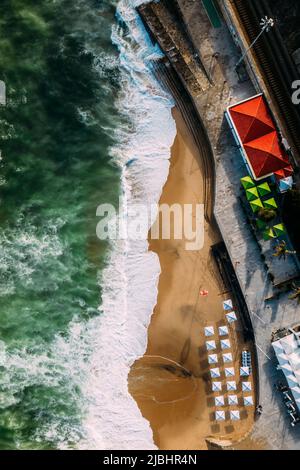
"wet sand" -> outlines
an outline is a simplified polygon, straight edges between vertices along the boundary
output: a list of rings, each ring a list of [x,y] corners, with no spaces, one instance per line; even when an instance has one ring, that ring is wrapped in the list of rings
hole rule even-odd
[[[143,415],[150,423],[156,445],[161,449],[182,449],[191,450],[211,448],[210,439],[223,441],[223,445],[233,444],[248,434],[254,422],[254,407],[244,407],[241,400],[242,396],[239,374],[241,349],[251,349],[251,345],[244,344],[239,321],[230,328],[231,351],[234,357],[234,364],[227,365],[235,367],[238,388],[239,406],[230,407],[240,411],[241,418],[240,422],[232,422],[228,419],[220,424],[216,422],[214,416],[215,411],[214,396],[219,395],[212,393],[207,353],[205,346],[204,327],[212,325],[216,330],[218,326],[226,324],[222,301],[229,297],[211,253],[211,245],[220,241],[220,235],[214,223],[205,223],[205,246],[199,251],[186,251],[185,240],[149,240],[149,249],[158,254],[161,267],[157,302],[148,331],[148,345],[145,355],[134,364],[129,375],[129,390],[136,401]],[[174,108],[173,113],[177,126],[177,136],[173,145],[168,179],[163,189],[160,204],[187,203],[202,203],[204,195],[204,184],[199,164],[199,153],[178,110]],[[221,360],[218,365],[222,371],[221,381],[225,384],[224,365]],[[218,337],[213,337],[217,341],[218,349],[214,352],[221,358]],[[208,291],[208,297],[203,297],[198,294],[203,289]],[[226,405],[223,410],[228,412],[230,408]],[[226,397],[225,387],[222,392]]]

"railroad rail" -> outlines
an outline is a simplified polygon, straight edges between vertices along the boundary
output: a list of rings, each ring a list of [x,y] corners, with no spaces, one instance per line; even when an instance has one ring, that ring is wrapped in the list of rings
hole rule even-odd
[[[286,49],[280,33],[276,25],[266,34],[262,35],[253,48],[259,65],[263,74],[269,92],[276,105],[281,118],[285,122],[288,133],[291,146],[293,150],[297,165],[300,165],[300,107],[293,104],[291,98],[293,81],[299,79],[299,75]],[[266,0],[231,0],[231,3],[238,15],[248,37],[250,43],[255,39],[261,29],[260,24],[261,18],[265,16],[272,16]]]

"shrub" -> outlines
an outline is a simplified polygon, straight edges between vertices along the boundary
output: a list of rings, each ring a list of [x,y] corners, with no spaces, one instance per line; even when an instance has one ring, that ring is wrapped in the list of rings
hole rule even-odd
[[[272,220],[276,217],[276,211],[272,209],[265,208],[261,208],[258,212],[258,217],[262,220],[266,222],[268,222]]]

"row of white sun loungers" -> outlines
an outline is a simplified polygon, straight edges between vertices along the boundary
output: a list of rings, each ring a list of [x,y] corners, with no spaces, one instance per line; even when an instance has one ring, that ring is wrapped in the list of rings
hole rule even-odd
[[[210,374],[212,379],[218,378],[221,377],[221,372],[219,367],[214,367],[210,369]],[[236,375],[235,369],[232,367],[225,367],[224,372],[224,374],[226,378],[231,377],[235,377]],[[239,373],[240,377],[247,377],[251,374],[250,373],[249,367],[240,367],[240,371]]]
[[[237,317],[235,311],[233,311],[233,304],[231,299],[230,299],[223,301],[223,308],[226,313],[225,314],[228,323],[232,323],[236,321],[237,321]]]
[[[209,326],[204,328],[204,333],[206,337],[210,337],[215,336],[215,330],[213,326]],[[218,328],[218,332],[219,336],[227,336],[229,333],[228,327],[225,325],[226,326],[221,326]]]
[[[217,410],[215,413],[215,420],[218,421],[225,421],[227,413],[224,412],[226,411],[221,410]],[[230,412],[228,414],[230,420],[232,421],[236,421],[240,420],[240,412],[237,410],[230,410]]]
[[[224,385],[226,385],[219,381],[212,381],[212,391],[215,392],[222,392],[222,386]],[[242,384],[242,392],[251,392],[252,390],[252,385],[250,381],[243,381]],[[226,384],[227,391],[233,391],[237,389],[237,386],[235,381],[227,381]]]
[[[227,399],[223,395],[222,395],[215,397],[215,406],[217,407],[221,407],[227,405],[231,406],[234,405],[238,405],[239,403],[237,395],[228,395]],[[242,403],[245,406],[253,406],[253,398],[250,394],[250,396],[243,396]],[[226,402],[225,403],[225,398],[226,400]]]
[[[216,380],[212,380],[212,392],[219,392],[220,394],[214,398],[216,407],[229,406],[239,406],[239,400],[236,394],[228,394],[237,390],[236,376],[236,372],[234,368],[229,365],[233,362],[233,356],[231,351],[231,343],[229,339],[224,337],[229,336],[229,329],[227,325],[223,325],[216,328],[213,326],[206,326],[204,329],[204,334],[206,338],[210,338],[206,341],[206,348],[208,352],[208,362],[210,366],[210,374],[212,379],[220,379],[222,374],[225,380],[223,382]],[[254,405],[252,395],[247,396],[244,394],[252,392],[252,384],[249,380],[241,382],[243,395],[240,404],[246,407]],[[216,421],[224,421],[229,418],[232,421],[240,420],[240,412],[237,410],[230,410],[228,413],[222,410],[216,410],[215,415]],[[234,311],[231,299],[223,302],[223,307],[228,324],[234,322],[238,319]],[[251,372],[250,367],[243,364],[239,372],[239,377],[248,377]],[[215,352],[218,348],[218,342],[222,353],[218,354]],[[216,366],[221,364],[225,366],[222,371]],[[227,396],[221,395],[223,387]]]
[[[209,351],[215,350],[217,349],[217,345],[215,340],[209,340],[211,341],[206,341],[206,349]],[[229,339],[222,339],[220,342],[221,349],[224,350],[229,349],[231,348],[231,344]]]
[[[222,362],[225,364],[232,363],[233,361],[232,353],[228,352],[230,353],[223,353],[222,356]],[[219,359],[217,354],[209,354],[208,356],[208,360],[209,364],[217,364],[219,363]]]

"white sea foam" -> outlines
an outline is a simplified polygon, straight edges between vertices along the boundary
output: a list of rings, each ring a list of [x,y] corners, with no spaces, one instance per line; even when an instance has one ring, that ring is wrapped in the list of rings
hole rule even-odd
[[[134,400],[128,392],[128,373],[133,362],[145,352],[147,339],[147,329],[156,300],[158,279],[160,271],[158,256],[148,250],[147,239],[138,241],[119,241],[112,245],[108,263],[99,280],[103,293],[100,315],[85,323],[74,318],[69,327],[69,335],[58,336],[43,352],[43,343],[36,348],[23,348],[10,351],[0,341],[0,366],[4,369],[0,379],[0,408],[5,408],[18,402],[24,390],[34,385],[62,388],[62,401],[65,396],[79,406],[84,417],[81,425],[80,417],[67,419],[49,411],[47,420],[36,429],[35,440],[42,442],[46,439],[63,448],[68,447],[71,442],[77,442],[79,448],[96,449],[155,449],[149,423],[143,418]],[[128,28],[123,29],[120,25],[113,28],[112,39],[119,49],[119,64],[121,71],[122,90],[117,105],[128,121],[116,130],[117,145],[112,150],[113,157],[122,170],[121,186],[124,200],[128,207],[135,203],[153,203],[158,201],[168,173],[170,152],[176,130],[171,114],[172,100],[159,86],[149,69],[149,60],[161,55],[160,51],[152,45],[134,9],[138,1],[121,0],[118,6],[118,19],[125,22]],[[40,260],[46,257],[56,262],[56,271],[63,248],[54,229],[64,223],[56,219],[47,226],[42,234],[38,234],[31,226],[20,225],[12,241],[3,233],[0,242],[7,248],[1,258],[3,267],[0,273],[6,276],[6,288],[13,294],[15,282],[32,283],[32,267],[26,259],[33,259],[35,271],[39,266]],[[83,110],[78,110],[83,120],[91,119]],[[13,248],[16,243],[21,249],[19,258]],[[55,290],[55,278],[51,282]],[[37,283],[37,289],[45,287]]]
[[[0,408],[4,409],[17,403],[25,390],[37,385],[62,389],[61,404],[65,405],[64,400],[69,400],[81,410],[84,417],[81,424],[81,416],[57,415],[55,402],[47,404],[54,407],[47,410],[47,418],[37,427],[34,438],[38,442],[50,441],[62,449],[77,441],[79,448],[98,449],[155,449],[149,423],[143,418],[135,402],[128,392],[128,373],[133,362],[145,352],[147,338],[147,329],[157,297],[157,286],[160,268],[157,256],[148,251],[147,239],[136,242],[118,241],[113,245],[108,263],[99,280],[103,293],[100,315],[85,323],[74,317],[69,327],[69,333],[63,336],[58,334],[51,344],[41,343],[34,348],[30,342],[27,346],[8,350],[4,343],[0,341],[0,366],[3,370],[0,379]],[[176,130],[171,114],[172,100],[160,88],[149,69],[149,60],[160,56],[160,51],[151,44],[134,9],[138,2],[121,0],[119,4],[118,18],[127,24],[128,30],[117,26],[113,28],[112,39],[119,49],[119,63],[121,70],[122,90],[117,103],[129,122],[116,130],[117,143],[111,154],[122,170],[122,190],[124,199],[128,206],[135,203],[147,202],[151,204],[158,201],[168,173],[170,152]],[[6,294],[14,292],[16,280],[19,285],[34,285],[36,289],[49,288],[49,276],[45,287],[41,282],[34,282],[34,276],[38,276],[41,260],[46,259],[56,264],[53,273],[65,268],[59,258],[64,248],[55,232],[64,222],[57,219],[49,222],[40,233],[30,224],[25,226],[22,220],[10,238],[4,230],[0,240],[2,249],[0,277],[5,276]],[[91,119],[83,110],[78,110],[83,120]],[[56,289],[56,278],[50,278],[52,290]],[[20,254],[14,247],[20,247]]]
[[[128,392],[127,378],[130,367],[137,358],[143,355],[146,347],[147,329],[157,296],[157,286],[160,268],[157,256],[148,251],[147,239],[136,242],[118,241],[113,245],[108,263],[99,280],[103,293],[100,315],[86,322],[74,318],[70,325],[68,334],[56,336],[49,344],[41,338],[37,344],[31,341],[22,346],[17,341],[15,347],[8,347],[0,340],[0,409],[6,409],[22,400],[25,393],[38,386],[61,391],[58,406],[70,405],[70,413],[57,412],[57,395],[48,401],[45,415],[41,412],[33,439],[43,444],[47,440],[62,448],[78,443],[78,447],[92,449],[155,449],[149,423],[143,418],[135,402]],[[122,170],[122,192],[128,206],[134,203],[153,203],[158,201],[168,173],[170,151],[175,135],[175,124],[171,115],[172,100],[159,86],[149,70],[149,60],[160,56],[160,51],[151,44],[134,9],[138,1],[121,0],[118,6],[118,18],[127,24],[128,30],[115,25],[112,34],[112,39],[119,49],[119,65],[121,70],[122,90],[119,97],[119,109],[129,119],[115,131],[117,143],[111,154]],[[63,271],[65,280],[67,268],[61,258],[65,248],[57,232],[67,222],[57,217],[38,229],[22,216],[11,234],[10,229],[4,230],[0,238],[0,275],[5,281],[0,290],[1,295],[14,295],[15,289],[30,286],[33,292],[55,291],[60,276],[58,272]],[[83,109],[77,109],[81,119],[88,124],[92,117]],[[84,418],[72,415],[73,402]],[[88,15],[82,28],[90,26],[92,18]],[[98,57],[99,71],[105,59],[103,55]],[[12,427],[21,425],[12,414]],[[38,275],[47,266],[47,277]],[[80,10],[85,2],[79,1],[77,6]]]
[[[103,297],[100,309],[101,315],[88,323],[84,337],[93,352],[88,366],[89,370],[81,384],[82,391],[86,401],[87,416],[83,424],[84,437],[79,444],[79,448],[98,449],[151,449],[155,448],[149,423],[143,418],[135,402],[128,392],[128,373],[133,362],[145,352],[147,340],[147,330],[157,295],[157,287],[160,268],[158,257],[148,250],[148,240],[139,241],[118,241],[112,248],[108,266],[103,272],[99,281],[103,288]],[[128,206],[137,202],[157,203],[168,174],[170,151],[176,132],[175,124],[171,114],[172,101],[159,86],[149,70],[149,60],[161,55],[160,51],[152,45],[133,7],[142,2],[121,0],[118,5],[118,17],[119,23],[125,22],[129,32],[124,33],[124,29],[120,25],[113,28],[112,39],[119,49],[122,85],[122,91],[119,98],[119,108],[128,118],[131,123],[116,130],[117,146],[112,150],[113,156],[122,169],[122,189],[124,200]]]

